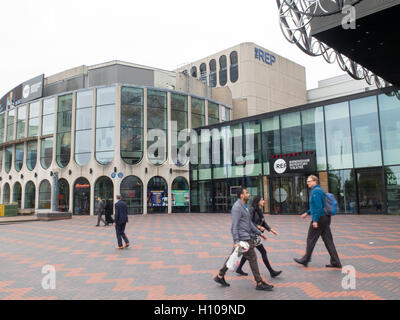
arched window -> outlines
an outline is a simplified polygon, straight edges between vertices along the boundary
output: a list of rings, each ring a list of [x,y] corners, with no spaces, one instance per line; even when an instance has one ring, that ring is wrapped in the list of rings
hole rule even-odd
[[[127,163],[131,165],[139,163],[143,156],[143,89],[130,87],[122,87],[121,92],[122,97],[121,98],[122,103],[121,106],[121,129],[120,133],[121,145],[121,158]]]
[[[114,149],[115,109],[115,87],[109,87],[105,88],[97,89],[96,125],[96,159],[100,164],[105,165],[109,163],[113,160],[114,154]]]
[[[191,69],[190,73],[192,77],[197,78],[197,67],[195,66],[194,65]]]
[[[21,171],[21,170],[23,166],[24,148],[24,145],[23,143],[21,144],[16,145],[15,150],[15,159],[14,163],[15,169],[17,172]]]
[[[207,82],[207,67],[205,63],[202,63],[200,66],[200,80],[204,83],[206,84]]]
[[[164,178],[156,176],[151,179],[148,183],[147,190],[147,209],[148,213],[168,213],[168,186],[166,181]]]
[[[76,215],[89,215],[90,213],[90,184],[89,182],[86,178],[82,177],[76,180],[74,184],[73,197],[73,214]]]
[[[33,209],[35,208],[35,204],[36,190],[34,183],[32,181],[28,181],[25,187],[25,204],[24,208],[27,209]]]
[[[230,55],[230,80],[233,84],[234,83],[238,80],[239,75],[238,68],[238,56],[237,51],[233,51]]]
[[[147,156],[150,162],[155,165],[162,165],[167,159],[167,92],[151,90],[147,90],[147,123],[148,131],[147,144],[148,142],[147,151]]]
[[[0,143],[3,143],[4,141],[4,133],[5,121],[5,117],[6,113],[4,111],[1,115],[0,113]]]
[[[95,183],[94,198],[94,204],[95,214],[96,214],[98,202],[98,197],[99,197],[106,203],[107,201],[111,201],[113,203],[114,195],[114,188],[113,183],[111,179],[105,176],[101,176]]]
[[[143,214],[143,186],[142,182],[138,177],[134,176],[127,176],[121,183],[120,187],[120,191],[122,199],[126,202],[128,209],[128,214],[132,215],[135,214]]]
[[[72,94],[62,96],[58,97],[57,129],[56,152],[56,160],[58,165],[62,168],[66,167],[69,164],[71,152],[71,131],[72,109]]]
[[[75,142],[75,160],[78,165],[83,166],[87,165],[90,161],[92,146],[92,116],[93,94],[93,90],[85,90],[77,93],[76,109]]]
[[[172,188],[171,200],[172,202],[172,211],[173,213],[184,212],[189,212],[190,204],[190,194],[189,185],[186,179],[182,177],[178,177],[173,181]]]
[[[0,149],[0,171],[1,173],[3,162],[3,149]]]
[[[39,190],[39,209],[51,209],[51,185],[48,180],[44,180],[40,183]]]
[[[222,55],[219,59],[220,68],[219,73],[219,80],[220,86],[225,86],[227,83],[227,59],[225,55]]]
[[[210,87],[216,87],[217,83],[217,70],[216,61],[217,60],[213,59],[209,62],[210,75],[209,73],[209,81]]]
[[[32,171],[33,170],[35,169],[37,161],[37,141],[31,141],[27,143],[27,151],[26,162],[28,170]]]
[[[171,120],[173,124],[171,132],[172,137],[171,156],[174,163],[178,166],[183,166],[188,161],[186,144],[188,140],[187,134],[183,140],[183,137],[179,137],[179,134],[184,133],[188,128],[188,96],[172,93],[171,94]]]
[[[3,204],[9,204],[10,202],[10,187],[8,183],[6,183],[3,188]]]
[[[69,185],[66,179],[60,179],[58,182],[58,192],[57,203],[58,211],[63,212],[68,212],[69,210]]]
[[[41,151],[40,162],[43,169],[48,169],[50,166],[52,162],[53,150],[53,139],[52,137],[50,138],[46,138],[41,140]]]
[[[5,159],[4,164],[5,172],[8,173],[9,173],[11,169],[12,161],[13,148],[12,146],[5,148]]]
[[[13,203],[17,203],[18,204],[18,208],[21,208],[22,192],[22,188],[20,183],[18,182],[17,181],[14,185],[13,190]]]

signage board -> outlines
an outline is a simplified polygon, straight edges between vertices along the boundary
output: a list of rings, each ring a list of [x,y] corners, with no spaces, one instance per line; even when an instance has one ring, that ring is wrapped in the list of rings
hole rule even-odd
[[[189,190],[172,190],[172,205],[175,206],[189,206],[190,204],[190,195]]]
[[[305,151],[307,152],[292,153],[281,155],[272,155],[269,162],[270,164],[270,174],[279,175],[290,173],[314,173],[316,170],[316,155],[315,151]]]
[[[168,198],[167,194],[168,194],[166,190],[149,190],[148,193],[148,206],[151,207],[161,207],[168,206]]]

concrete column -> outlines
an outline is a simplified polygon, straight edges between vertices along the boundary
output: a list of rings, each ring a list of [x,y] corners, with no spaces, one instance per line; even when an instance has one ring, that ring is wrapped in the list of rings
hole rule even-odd
[[[168,146],[167,151],[168,149],[167,163],[172,169],[173,164],[172,153],[172,146],[171,148],[172,140],[172,135],[171,128],[172,130],[171,119],[171,93],[167,91],[167,142]],[[168,214],[172,214],[172,203],[171,199],[172,199],[171,191],[170,170],[168,170],[168,174],[167,172],[168,178],[166,179],[168,190]]]
[[[147,145],[148,147],[147,140],[147,88],[144,88],[143,91],[144,98],[143,101],[143,162],[148,172],[144,174],[142,184],[143,182],[143,214],[147,216],[147,186],[149,178],[149,162],[147,156]]]

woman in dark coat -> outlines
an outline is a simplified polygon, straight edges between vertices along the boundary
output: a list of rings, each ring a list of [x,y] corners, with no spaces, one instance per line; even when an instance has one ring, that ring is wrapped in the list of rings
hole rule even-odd
[[[113,206],[112,199],[111,201],[110,199],[106,201],[105,210],[106,225],[111,224],[109,223],[113,224],[114,223],[114,219],[112,218],[113,210]]]
[[[251,215],[253,223],[256,225],[259,230],[263,232],[266,230],[272,233],[277,236],[279,234],[275,230],[269,227],[264,218],[264,214],[263,210],[264,202],[263,198],[259,196],[255,196],[253,200],[252,205],[249,211]],[[261,242],[256,248],[261,253],[263,261],[270,273],[271,277],[275,277],[281,274],[283,271],[275,271],[271,266],[268,259],[266,250]],[[246,259],[243,255],[240,264],[236,271],[239,275],[249,275],[242,271],[242,267],[246,261]]]

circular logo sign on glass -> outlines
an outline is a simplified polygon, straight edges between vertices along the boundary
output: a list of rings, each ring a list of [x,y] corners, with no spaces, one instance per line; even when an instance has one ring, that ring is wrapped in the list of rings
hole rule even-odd
[[[279,174],[281,174],[285,172],[287,168],[287,166],[286,161],[282,159],[279,159],[275,161],[274,166],[274,171]]]
[[[26,99],[29,97],[30,91],[30,87],[29,85],[25,85],[23,89],[23,98]]]

